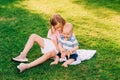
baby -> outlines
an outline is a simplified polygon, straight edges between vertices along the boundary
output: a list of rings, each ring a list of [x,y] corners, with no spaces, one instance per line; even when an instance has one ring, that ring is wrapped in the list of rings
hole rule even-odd
[[[60,51],[55,58],[55,59],[51,64],[51,65],[56,64],[58,64],[60,58],[63,58],[63,60],[66,56],[67,61],[66,61],[61,65],[64,67],[69,67],[67,66],[76,60],[78,56],[76,52],[76,51],[78,48],[78,42],[75,37],[73,33],[73,28],[72,24],[68,23],[66,23],[63,29],[63,33],[61,37],[59,38],[58,43],[59,49]]]

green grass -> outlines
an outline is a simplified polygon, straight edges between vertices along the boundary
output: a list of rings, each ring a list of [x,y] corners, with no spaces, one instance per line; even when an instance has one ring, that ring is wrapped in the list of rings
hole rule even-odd
[[[1,0],[0,3],[0,80],[118,80],[120,77],[120,22],[120,1],[118,0]],[[30,35],[30,34],[35,33],[43,37],[46,37],[49,26],[49,17],[55,13],[58,13],[63,16],[66,20],[74,25],[74,33],[75,33],[80,45],[79,46],[80,49],[93,49],[97,50],[97,52],[95,56],[91,59],[87,61],[83,61],[81,64],[74,66],[70,66],[67,68],[60,67],[62,63],[54,66],[49,65],[52,60],[49,60],[42,64],[28,70],[20,74],[17,72],[17,68],[16,67],[19,63],[12,62],[10,58],[17,56],[23,49],[26,42]],[[30,62],[41,56],[43,54],[41,54],[39,46],[35,44],[28,54],[29,62]]]

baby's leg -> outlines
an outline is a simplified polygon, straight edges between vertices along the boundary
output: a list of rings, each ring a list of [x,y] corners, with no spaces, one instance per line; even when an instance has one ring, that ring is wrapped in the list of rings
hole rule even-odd
[[[74,59],[69,59],[61,65],[64,67],[68,67],[68,65],[75,61]]]
[[[59,60],[59,58],[60,57],[56,56],[54,61],[50,63],[52,64],[49,65],[53,65],[58,64]]]

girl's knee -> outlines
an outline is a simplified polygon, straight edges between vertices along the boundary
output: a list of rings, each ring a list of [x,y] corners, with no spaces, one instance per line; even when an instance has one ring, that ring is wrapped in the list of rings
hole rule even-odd
[[[36,35],[37,34],[31,34],[29,37],[30,40],[35,41]]]
[[[52,52],[49,52],[45,54],[43,54],[51,58],[56,56],[56,53],[54,51],[50,51]]]
[[[51,58],[51,54],[49,53],[47,53],[43,55],[47,58]]]
[[[36,34],[32,34],[31,33],[30,38],[34,38],[38,35]]]
[[[36,39],[41,38],[39,35],[35,34],[31,34],[30,37],[32,39],[36,41]]]
[[[51,53],[51,57],[55,57],[56,56],[56,52],[54,51],[52,52]]]

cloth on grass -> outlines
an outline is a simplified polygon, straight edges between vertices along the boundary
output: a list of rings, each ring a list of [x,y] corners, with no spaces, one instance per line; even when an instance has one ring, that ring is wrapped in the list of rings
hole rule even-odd
[[[96,50],[89,50],[83,49],[79,49],[78,51],[77,49],[77,53],[78,55],[77,60],[71,63],[70,65],[76,65],[81,63],[82,61],[91,59],[95,54],[96,52]],[[64,58],[66,59],[60,59],[60,62],[66,61],[68,59]]]

